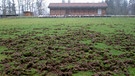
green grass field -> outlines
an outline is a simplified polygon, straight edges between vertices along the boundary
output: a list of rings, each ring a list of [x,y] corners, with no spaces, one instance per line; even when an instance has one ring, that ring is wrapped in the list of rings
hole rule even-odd
[[[18,76],[22,75],[27,76],[79,76],[93,76],[91,75],[99,76],[97,75],[106,76],[135,76],[135,18],[24,18],[10,19],[0,19],[0,72],[1,76]]]

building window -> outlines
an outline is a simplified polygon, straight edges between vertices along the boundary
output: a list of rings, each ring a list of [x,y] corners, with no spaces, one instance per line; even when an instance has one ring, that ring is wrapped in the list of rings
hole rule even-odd
[[[101,15],[102,13],[102,9],[98,9],[98,15]]]

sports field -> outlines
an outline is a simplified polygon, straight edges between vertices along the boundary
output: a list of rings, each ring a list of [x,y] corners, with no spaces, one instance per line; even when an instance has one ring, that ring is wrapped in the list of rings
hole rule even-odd
[[[0,72],[1,76],[57,76],[93,76],[91,75],[98,76],[135,76],[135,18],[130,18],[126,17],[120,18],[112,18],[107,18],[16,18],[12,19],[10,18],[0,19]]]

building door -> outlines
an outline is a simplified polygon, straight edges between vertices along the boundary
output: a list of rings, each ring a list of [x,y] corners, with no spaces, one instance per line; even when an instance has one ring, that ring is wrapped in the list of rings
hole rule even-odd
[[[69,15],[69,10],[67,8],[66,12],[66,15]]]
[[[98,9],[98,15],[102,15],[102,9]]]

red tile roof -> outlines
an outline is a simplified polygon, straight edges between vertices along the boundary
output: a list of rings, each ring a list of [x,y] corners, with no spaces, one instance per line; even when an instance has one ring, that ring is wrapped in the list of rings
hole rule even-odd
[[[49,8],[100,8],[98,7],[102,8],[106,8],[107,6],[107,4],[105,3],[50,3]]]

